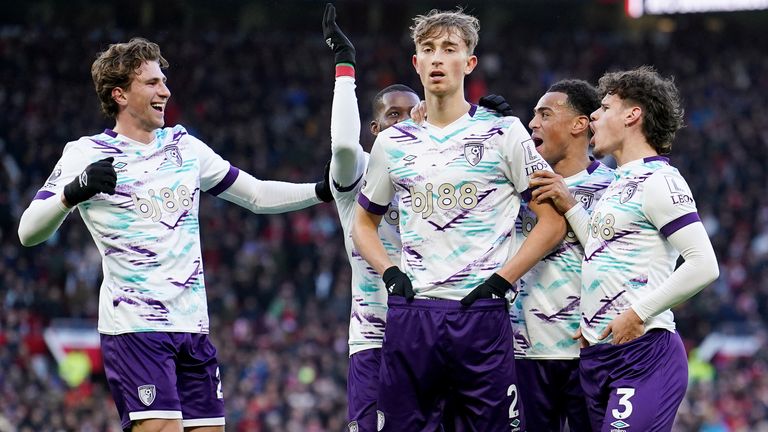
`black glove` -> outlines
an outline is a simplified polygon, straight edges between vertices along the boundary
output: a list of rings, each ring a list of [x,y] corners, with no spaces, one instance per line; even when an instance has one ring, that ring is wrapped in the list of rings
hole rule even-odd
[[[385,270],[382,277],[389,295],[399,296],[404,297],[408,300],[412,300],[415,296],[411,281],[408,276],[404,273],[396,266],[392,266]]]
[[[477,299],[500,298],[505,298],[506,292],[509,290],[514,288],[514,284],[509,283],[506,279],[494,272],[486,281],[482,283],[461,300],[462,305],[469,306],[473,304]]]
[[[84,171],[76,178],[71,182],[65,186],[63,191],[65,199],[70,206],[74,206],[89,199],[98,193],[114,194],[116,185],[117,175],[112,164],[114,157],[109,157],[88,165]]]
[[[503,116],[510,116],[514,115],[512,108],[507,102],[504,97],[499,95],[493,94],[481,97],[479,101],[479,105],[499,113]]]
[[[335,64],[346,63],[355,64],[355,49],[351,42],[340,29],[336,23],[336,13],[335,8],[332,4],[328,3],[325,10],[322,24],[323,28],[323,34],[326,44],[332,49],[335,54]]]
[[[323,180],[315,184],[315,191],[317,196],[321,201],[326,202],[330,202],[334,200],[331,190],[330,171],[330,165],[331,161],[329,160],[325,166],[324,171]]]

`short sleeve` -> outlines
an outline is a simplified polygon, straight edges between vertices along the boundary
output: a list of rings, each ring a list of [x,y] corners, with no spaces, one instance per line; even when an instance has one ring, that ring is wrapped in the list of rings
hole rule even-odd
[[[200,184],[201,190],[217,195],[232,185],[237,177],[239,171],[215,152],[206,144],[200,140],[190,135],[184,138],[191,140],[190,144],[194,149],[199,159],[200,167]]]
[[[521,194],[527,202],[530,198],[530,193],[529,189],[530,177],[534,171],[543,170],[552,171],[551,167],[547,163],[538,152],[530,136],[518,119],[507,130],[505,140],[502,147],[509,165],[509,178],[517,192]]]
[[[684,227],[700,220],[694,199],[687,183],[683,177],[674,169],[665,169],[656,172],[647,179],[644,186],[644,197],[643,208],[647,218],[664,236],[668,237]]]
[[[61,157],[55,166],[52,172],[44,184],[34,197],[35,200],[44,199],[60,194],[68,183],[81,174],[90,163],[94,162],[87,159],[82,150],[78,147],[77,142],[70,142],[65,147]]]
[[[362,189],[357,201],[363,208],[371,213],[379,215],[383,215],[386,211],[395,193],[389,171],[389,158],[386,151],[387,143],[386,138],[380,135],[376,140],[372,149]]]

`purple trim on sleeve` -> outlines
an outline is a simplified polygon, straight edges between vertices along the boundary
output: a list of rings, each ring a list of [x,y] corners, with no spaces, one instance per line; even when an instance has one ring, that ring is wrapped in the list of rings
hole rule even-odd
[[[372,202],[365,196],[361,192],[358,196],[358,202],[365,210],[369,212],[380,216],[385,214],[388,208],[388,205],[383,206]]]
[[[647,157],[643,159],[644,164],[645,163],[655,161],[660,161],[664,162],[669,163],[669,158],[660,155],[656,155],[656,156]]]
[[[530,202],[532,198],[532,193],[533,189],[531,188],[529,188],[522,192],[521,197],[524,202]]]
[[[219,183],[215,186],[207,191],[210,195],[217,196],[231,186],[239,175],[239,169],[235,167],[230,165],[229,171]]]
[[[110,129],[105,129],[104,132],[104,134],[106,134],[113,138],[117,138],[118,134],[114,131]]]
[[[673,234],[677,231],[693,223],[701,221],[697,212],[691,212],[680,217],[668,223],[660,229],[661,234],[667,237],[671,236]]]
[[[44,191],[42,190],[37,192],[32,201],[37,200],[44,200],[51,197],[55,195],[55,193],[50,191]]]
[[[470,111],[469,109],[468,114],[470,117],[474,117],[475,114],[477,110],[478,106],[474,104],[471,104]]]
[[[592,161],[588,167],[587,168],[587,172],[588,174],[592,174],[599,166],[600,165],[599,161],[592,159]]]

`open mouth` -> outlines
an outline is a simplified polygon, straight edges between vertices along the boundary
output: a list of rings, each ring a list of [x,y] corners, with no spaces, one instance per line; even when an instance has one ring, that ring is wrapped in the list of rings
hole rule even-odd
[[[160,103],[155,103],[151,104],[151,106],[153,109],[161,113],[164,111],[164,104]]]
[[[445,77],[445,76],[444,72],[440,71],[432,71],[429,76],[431,77],[429,78],[440,78]]]
[[[543,144],[543,139],[539,137],[532,137],[532,139],[535,145],[535,147],[538,147]]]

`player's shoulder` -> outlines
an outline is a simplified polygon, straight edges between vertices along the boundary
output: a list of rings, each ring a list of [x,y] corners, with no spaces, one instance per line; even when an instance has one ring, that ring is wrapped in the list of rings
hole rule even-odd
[[[593,160],[587,169],[588,174],[592,177],[597,178],[604,178],[602,177],[613,179],[615,174],[614,169],[600,161],[596,160]]]
[[[177,144],[183,140],[191,138],[194,138],[183,125],[178,124],[173,126],[157,129],[155,132],[157,139],[161,142],[167,145],[170,144]]]
[[[93,153],[102,153],[109,152],[115,145],[117,141],[115,133],[108,129],[97,134],[82,136],[77,139],[67,142],[64,147],[64,153],[76,151],[86,155]]]
[[[393,125],[380,132],[376,139],[377,142],[384,141],[391,141],[400,142],[404,140],[406,141],[410,139],[417,139],[418,135],[424,130],[424,127],[418,124],[411,119],[408,119]]]
[[[498,112],[478,105],[476,107],[471,115],[472,120],[476,122],[486,122],[498,127],[507,129],[512,126],[522,124],[519,118],[515,116],[504,116]]]

